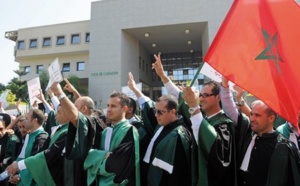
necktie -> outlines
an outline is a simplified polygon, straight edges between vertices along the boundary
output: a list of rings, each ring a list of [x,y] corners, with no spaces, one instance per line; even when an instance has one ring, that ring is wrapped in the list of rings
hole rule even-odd
[[[151,140],[150,144],[149,144],[145,155],[143,161],[147,163],[151,162],[150,161],[150,158],[154,143],[157,138],[163,129],[165,127],[161,126],[156,132],[154,136]]]
[[[112,136],[113,128],[111,127],[107,127],[107,131],[105,139],[105,151],[109,151],[110,147],[111,138]]]
[[[254,134],[252,137],[252,139],[248,147],[245,155],[241,166],[240,169],[244,171],[248,171],[248,168],[251,155],[252,150],[255,144],[255,141],[257,134]]]

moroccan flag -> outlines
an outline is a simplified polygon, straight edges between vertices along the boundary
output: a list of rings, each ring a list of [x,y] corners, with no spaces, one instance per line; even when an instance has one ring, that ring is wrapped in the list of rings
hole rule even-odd
[[[240,86],[263,101],[281,116],[292,123],[298,129],[298,111],[300,107],[300,12],[300,8],[294,0],[235,0],[211,45],[204,59],[208,63],[227,78],[236,84]]]

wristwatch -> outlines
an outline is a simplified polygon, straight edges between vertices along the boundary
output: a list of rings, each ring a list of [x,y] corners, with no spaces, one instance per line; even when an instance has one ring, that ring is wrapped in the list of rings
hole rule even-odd
[[[240,106],[244,106],[245,105],[245,101],[243,100],[242,100],[235,105]]]
[[[192,115],[193,114],[198,110],[200,109],[200,108],[199,104],[198,106],[190,108],[189,108],[188,112]]]

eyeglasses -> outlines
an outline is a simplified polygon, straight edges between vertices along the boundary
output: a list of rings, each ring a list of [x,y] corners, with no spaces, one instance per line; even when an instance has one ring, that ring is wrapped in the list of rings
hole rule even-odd
[[[199,97],[201,97],[206,98],[211,96],[216,95],[212,93],[212,94],[205,93],[201,94],[200,92]]]
[[[157,109],[154,109],[154,114],[162,115],[167,112],[169,111],[167,110],[165,111]]]

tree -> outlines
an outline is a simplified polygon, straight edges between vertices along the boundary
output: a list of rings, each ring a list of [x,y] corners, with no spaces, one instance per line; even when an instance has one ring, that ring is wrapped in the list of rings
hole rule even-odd
[[[71,75],[67,78],[68,80],[75,88],[81,95],[86,95],[88,94],[88,90],[85,88],[80,84],[80,80],[78,76],[74,75]],[[66,92],[66,95],[71,96],[73,95],[68,92]],[[64,82],[63,85],[64,87]]]
[[[12,93],[16,95],[16,98],[21,98],[22,100],[26,100],[28,99],[28,95],[27,82],[23,80],[19,80],[19,79],[15,77],[16,78],[14,78],[10,81],[6,87],[7,89],[11,90]]]
[[[10,91],[7,96],[6,98],[7,102],[11,103],[16,101],[17,98],[15,94],[14,94]]]
[[[6,86],[4,84],[0,83],[0,93],[4,91],[6,88]]]
[[[46,71],[42,71],[40,74],[39,78],[40,80],[41,89],[42,89],[44,95],[47,95],[47,92],[45,92],[46,89],[49,81],[49,77],[47,72]]]
[[[20,81],[21,79],[21,77],[29,73],[25,71],[23,67],[19,67],[21,68],[19,70],[15,70],[12,72],[14,72],[18,75],[19,79]]]

